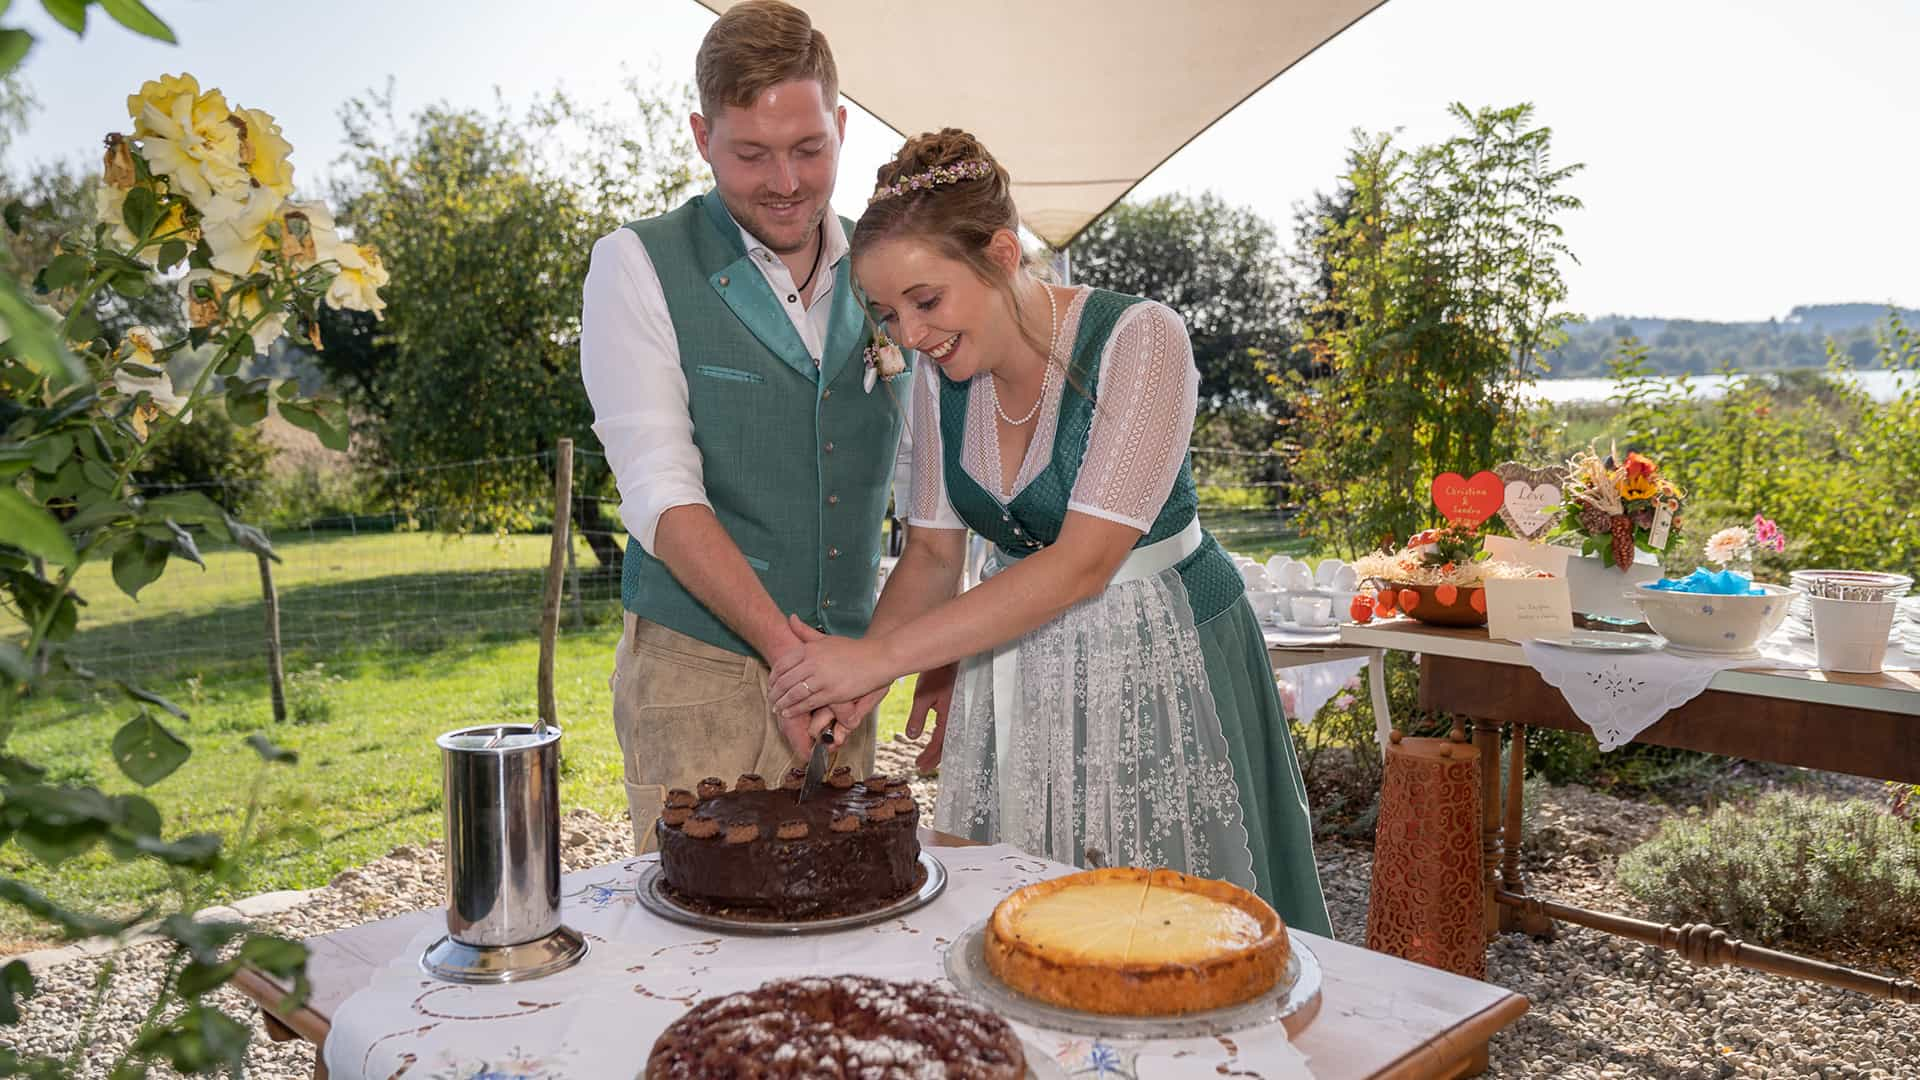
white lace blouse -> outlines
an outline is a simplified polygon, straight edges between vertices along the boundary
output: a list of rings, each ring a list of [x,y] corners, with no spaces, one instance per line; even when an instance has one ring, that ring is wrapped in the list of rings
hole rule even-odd
[[[1169,307],[1152,301],[1131,305],[1120,317],[1102,352],[1096,392],[1097,406],[1068,509],[1148,531],[1169,494],[1188,449],[1197,406],[1199,375],[1183,320]],[[960,464],[967,475],[1006,504],[1016,497],[1051,461],[1066,381],[1057,374],[1011,492],[1003,489],[993,400],[981,390],[983,375],[970,382]],[[938,403],[940,378],[934,365],[923,360],[913,381],[910,422],[915,441],[909,522],[914,527],[966,529],[947,497]],[[1079,288],[1063,316],[1057,362],[1066,363],[1089,289]]]

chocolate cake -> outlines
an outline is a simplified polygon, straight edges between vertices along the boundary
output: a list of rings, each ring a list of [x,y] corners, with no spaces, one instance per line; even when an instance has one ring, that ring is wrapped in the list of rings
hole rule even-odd
[[[653,1045],[643,1080],[757,1080],[780,1077],[859,1077],[863,1080],[1019,1080],[1027,1070],[1019,1039],[1004,1020],[957,995],[927,983],[898,983],[851,975],[792,979],[766,983],[756,990],[702,1001],[668,1027]]]
[[[907,781],[881,775],[857,783],[842,765],[806,803],[796,802],[801,772],[793,769],[778,788],[754,774],[741,775],[731,792],[718,777],[702,780],[695,791],[671,790],[656,828],[664,883],[673,898],[698,909],[750,918],[777,919],[824,918],[870,910],[899,899],[922,884],[916,829],[920,817]]]

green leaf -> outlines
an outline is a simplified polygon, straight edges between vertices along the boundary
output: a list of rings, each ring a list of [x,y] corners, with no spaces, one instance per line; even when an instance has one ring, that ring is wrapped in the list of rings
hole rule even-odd
[[[113,580],[129,597],[137,598],[139,590],[158,578],[164,571],[170,545],[143,537],[135,537],[114,554],[111,565]]]
[[[176,37],[169,27],[151,12],[138,0],[98,0],[101,7],[113,18],[127,28],[144,36],[177,45]]]
[[[66,432],[45,437],[35,451],[33,465],[36,471],[48,475],[54,475],[72,454],[74,449],[74,437]]]
[[[255,733],[244,740],[265,762],[276,763],[295,764],[299,761],[297,752],[281,748],[264,735]]]
[[[5,75],[19,66],[24,60],[34,45],[34,37],[27,31],[9,28],[0,30],[0,75]],[[16,235],[20,230],[15,223],[16,217],[10,214],[7,220],[8,225]]]
[[[17,235],[22,231],[25,206],[18,199],[8,202],[3,211],[0,211],[0,218],[4,219],[5,225],[10,232]],[[14,33],[24,33],[20,31],[0,31],[0,43],[5,41],[4,35]],[[0,63],[4,63],[4,57],[0,54]],[[0,44],[0,50],[5,47]]]
[[[46,770],[23,759],[10,755],[0,754],[0,778],[11,784],[23,785],[39,783],[46,776]]]
[[[192,962],[181,970],[176,982],[176,992],[184,997],[196,998],[225,984],[241,966],[241,961],[237,958],[215,963]]]
[[[251,1030],[210,1006],[197,1005],[176,1016],[166,1027],[149,1027],[133,1042],[134,1053],[162,1057],[179,1072],[190,1074],[209,1072],[224,1067],[238,1076],[244,1069],[246,1048]]]
[[[138,795],[122,795],[113,797],[113,802],[121,816],[123,829],[136,836],[160,836],[163,824],[159,810],[152,802]]]
[[[150,235],[160,216],[158,199],[153,190],[145,187],[134,187],[127,191],[122,208],[123,221],[129,231],[137,238],[144,239]]]
[[[172,842],[163,841],[156,837],[135,837],[133,844],[136,850],[169,865],[199,870],[211,870],[219,861],[221,838],[213,834],[200,833],[187,836]]]
[[[188,524],[207,524],[220,523],[225,516],[225,511],[215,502],[199,490],[157,496],[147,500],[143,517],[169,519]]]
[[[123,692],[132,700],[154,706],[181,720],[190,720],[189,714],[184,710],[164,697],[133,684],[120,680],[115,680]]]
[[[10,277],[0,277],[0,323],[4,323],[11,335],[8,341],[0,345],[0,352],[9,352],[39,374],[51,377],[62,383],[84,383],[88,376],[85,368],[60,339],[53,321],[24,295]]]
[[[42,7],[57,21],[77,35],[85,34],[87,0],[42,0]]]
[[[109,499],[99,499],[88,504],[65,523],[63,527],[70,534],[76,535],[86,530],[110,523],[132,512],[130,505],[126,501]]]
[[[9,878],[0,878],[0,899],[13,904],[42,919],[59,926],[68,940],[99,936],[112,936],[120,934],[138,919],[122,921],[103,918],[71,910],[58,905],[25,883]]]
[[[250,426],[263,420],[268,412],[268,398],[264,392],[252,392],[248,391],[234,392],[230,391],[227,398],[227,411],[230,419],[235,423],[242,426]]]
[[[78,285],[85,282],[90,270],[88,259],[78,253],[66,252],[55,256],[46,266],[41,281],[50,292]]]
[[[30,682],[33,676],[32,667],[21,648],[10,641],[0,640],[0,672],[19,683],[24,684]]]
[[[123,773],[143,787],[151,786],[174,772],[191,757],[191,748],[143,710],[141,715],[131,720],[116,733],[111,744],[112,757]],[[132,697],[136,691],[122,683]]]
[[[309,951],[302,943],[282,938],[263,935],[249,938],[242,946],[239,957],[244,962],[269,974],[284,976],[295,974],[303,968],[309,956]]]
[[[114,291],[127,298],[138,298],[146,295],[151,290],[151,283],[144,274],[121,273],[109,279],[109,284]]]
[[[209,963],[217,961],[220,951],[231,941],[245,932],[245,925],[237,922],[200,921],[187,914],[175,914],[163,919],[158,928],[160,933],[187,948],[191,956],[198,962]]]
[[[25,961],[17,959],[0,968],[0,1025],[14,1025],[19,1023],[21,1018],[18,1002],[32,996],[35,991],[35,982],[32,972]]]
[[[157,267],[162,270],[170,269],[187,257],[188,247],[182,240],[174,239],[165,242],[161,247],[156,258]]]
[[[294,425],[314,433],[327,448],[341,451],[347,450],[350,433],[345,406],[336,401],[292,402],[284,401],[278,406],[281,416]]]
[[[117,493],[118,483],[114,472],[98,461],[90,458],[82,463],[83,475],[88,484],[98,491],[109,494]],[[87,440],[82,439],[82,447],[87,446]]]
[[[0,486],[0,540],[61,566],[72,566],[77,557],[71,542],[57,520],[43,508],[32,501],[17,488],[10,485]]]

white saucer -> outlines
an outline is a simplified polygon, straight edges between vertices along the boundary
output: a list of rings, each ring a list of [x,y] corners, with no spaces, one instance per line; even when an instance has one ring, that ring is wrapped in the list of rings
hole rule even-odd
[[[1604,652],[1646,652],[1657,651],[1667,646],[1665,638],[1653,635],[1591,630],[1576,630],[1568,633],[1536,637],[1535,641],[1577,651]]]

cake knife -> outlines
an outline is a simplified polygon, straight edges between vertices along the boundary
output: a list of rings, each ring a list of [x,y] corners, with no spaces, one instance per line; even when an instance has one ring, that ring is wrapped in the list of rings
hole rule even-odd
[[[796,802],[804,802],[816,792],[825,776],[829,748],[834,742],[833,725],[831,721],[814,745]]]

